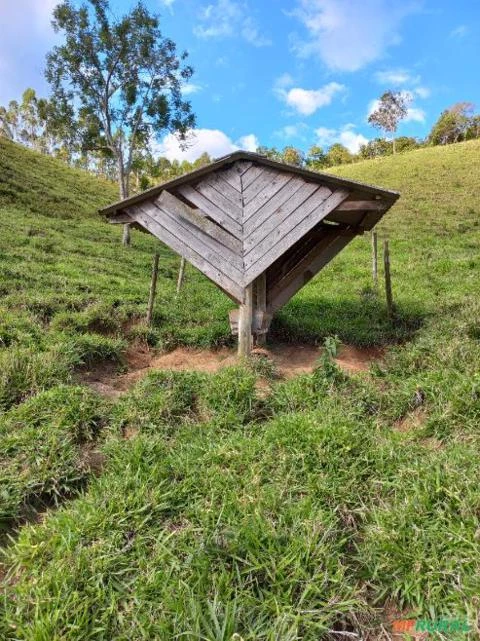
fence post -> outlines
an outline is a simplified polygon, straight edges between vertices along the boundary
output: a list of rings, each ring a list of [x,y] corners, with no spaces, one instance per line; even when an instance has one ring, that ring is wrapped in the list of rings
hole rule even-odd
[[[184,278],[186,264],[186,260],[182,256],[181,260],[178,277],[177,281],[176,294],[178,296],[182,287]]]
[[[373,281],[375,289],[378,289],[378,247],[377,232],[373,230],[371,239],[372,241],[372,273]]]
[[[394,308],[391,279],[390,264],[389,244],[387,238],[384,241],[384,263],[385,285],[386,298],[387,306],[387,310],[389,318],[393,318],[394,314]]]

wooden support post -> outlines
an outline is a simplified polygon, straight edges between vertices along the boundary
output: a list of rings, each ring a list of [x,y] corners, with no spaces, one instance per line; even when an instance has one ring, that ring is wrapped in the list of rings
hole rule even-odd
[[[245,289],[244,302],[240,307],[239,312],[238,343],[238,353],[239,357],[246,357],[250,354],[252,346],[252,326],[253,304],[253,284],[249,284]]]
[[[131,238],[130,223],[126,223],[125,225],[124,223],[123,229],[122,244],[125,246],[130,246],[131,242]]]
[[[267,303],[266,278],[266,271],[255,279],[255,291],[256,297],[255,306],[255,310],[259,312],[263,315],[266,315]],[[257,333],[256,336],[256,344],[260,346],[261,345],[265,345],[266,341],[266,333]]]
[[[183,283],[184,277],[185,272],[186,262],[185,258],[182,257],[181,260],[178,277],[177,281],[176,294],[178,296],[180,292]]]
[[[378,290],[378,249],[377,232],[373,230],[372,235],[372,273],[374,288]]]
[[[157,251],[154,256],[152,270],[152,275],[150,289],[148,305],[147,314],[146,320],[148,325],[152,324],[153,315],[153,311],[156,293],[156,289],[158,274],[159,255]]]
[[[385,286],[386,298],[387,306],[387,310],[389,318],[393,318],[394,314],[394,307],[392,291],[391,279],[390,264],[389,245],[387,239],[385,239],[383,248],[384,252],[384,264]]]

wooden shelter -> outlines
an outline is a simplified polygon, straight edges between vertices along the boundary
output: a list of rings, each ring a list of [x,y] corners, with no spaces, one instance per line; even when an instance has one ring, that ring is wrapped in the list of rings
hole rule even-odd
[[[112,223],[130,223],[151,233],[201,271],[240,306],[229,316],[233,331],[239,333],[239,354],[248,354],[252,345],[252,333],[260,343],[267,332],[273,314],[280,308],[356,236],[372,229],[399,197],[398,193],[327,174],[314,172],[270,160],[257,154],[239,151],[222,158],[212,164],[105,208],[101,212]]]

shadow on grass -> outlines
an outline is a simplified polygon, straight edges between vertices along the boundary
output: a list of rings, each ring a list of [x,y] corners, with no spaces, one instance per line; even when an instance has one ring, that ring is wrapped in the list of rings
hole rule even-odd
[[[322,299],[317,296],[308,298],[304,296],[290,302],[274,316],[271,327],[270,339],[282,342],[304,342],[321,343],[328,336],[336,335],[344,343],[357,346],[379,346],[408,341],[423,324],[427,315],[426,311],[415,306],[397,306],[394,319],[389,319],[384,302],[373,293],[366,292],[360,299]]]

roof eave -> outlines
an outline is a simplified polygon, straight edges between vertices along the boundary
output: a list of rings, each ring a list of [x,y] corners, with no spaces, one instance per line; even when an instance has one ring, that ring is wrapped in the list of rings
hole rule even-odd
[[[373,196],[380,196],[388,202],[390,208],[400,196],[398,192],[377,187],[373,185],[352,180],[340,178],[332,174],[317,172],[275,161],[255,153],[240,150],[222,157],[210,164],[171,180],[155,186],[139,194],[117,202],[99,210],[101,215],[110,215],[120,211],[127,207],[149,199],[168,189],[173,189],[178,186],[198,179],[228,164],[241,160],[250,160],[283,171],[288,171],[317,182],[323,182],[345,187],[355,188]]]

